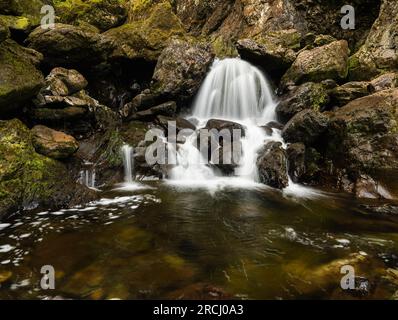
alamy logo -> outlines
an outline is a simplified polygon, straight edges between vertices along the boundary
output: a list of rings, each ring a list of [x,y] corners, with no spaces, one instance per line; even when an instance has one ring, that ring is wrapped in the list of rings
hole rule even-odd
[[[345,274],[342,278],[340,284],[342,289],[345,290],[355,290],[356,286],[355,279],[355,270],[353,266],[349,265],[346,265],[341,268],[341,274]]]
[[[343,30],[354,30],[356,21],[355,20],[355,9],[353,6],[349,5],[346,5],[341,8],[341,13],[345,15],[343,17],[341,20],[341,26]]]
[[[55,10],[53,6],[49,5],[44,5],[41,9],[41,15],[43,16],[41,20],[41,28],[46,30],[47,29],[53,29],[55,26]]]
[[[40,272],[43,274],[40,284],[42,289],[45,290],[54,290],[55,288],[55,270],[53,266],[49,265],[46,265],[42,267]]]

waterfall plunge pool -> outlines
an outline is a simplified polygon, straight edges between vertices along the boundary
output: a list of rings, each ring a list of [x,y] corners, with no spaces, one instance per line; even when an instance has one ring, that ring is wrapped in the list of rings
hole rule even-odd
[[[397,269],[398,236],[396,223],[373,216],[358,202],[347,196],[338,194],[325,194],[321,197],[309,198],[297,198],[269,188],[245,189],[227,186],[220,190],[188,189],[184,191],[165,182],[147,182],[138,190],[111,190],[102,192],[102,199],[85,207],[52,212],[34,212],[16,217],[0,225],[0,279],[8,274],[8,279],[0,285],[0,299],[16,298],[21,299],[68,298],[77,299],[180,299],[215,299],[219,298],[250,299],[340,298],[345,299],[370,298],[390,298],[398,287],[391,270]],[[357,267],[357,275],[369,281],[370,287],[369,293],[363,297],[340,289],[340,266],[351,262]],[[43,265],[53,265],[56,275],[55,290],[44,291],[40,287],[40,270]]]

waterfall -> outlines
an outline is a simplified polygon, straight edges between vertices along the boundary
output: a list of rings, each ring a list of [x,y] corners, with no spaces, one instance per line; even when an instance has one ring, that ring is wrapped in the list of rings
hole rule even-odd
[[[177,157],[177,166],[170,173],[171,180],[175,182],[185,182],[189,184],[202,184],[206,185],[220,182],[229,184],[238,183],[258,183],[258,177],[256,164],[257,152],[264,144],[265,140],[274,140],[283,141],[278,131],[274,130],[273,136],[268,136],[260,126],[276,120],[276,105],[272,92],[271,87],[266,78],[259,69],[240,59],[226,59],[215,61],[198,94],[194,103],[192,117],[199,121],[199,128],[203,128],[209,119],[219,119],[231,121],[241,124],[245,127],[245,136],[242,140],[242,154],[241,165],[235,172],[235,179],[230,177],[223,177],[215,170],[204,163],[202,156],[195,145],[196,137],[188,138],[186,142],[178,148]],[[238,182],[236,178],[241,178]]]
[[[132,147],[128,145],[124,145],[122,148],[123,158],[124,167],[125,183],[132,184],[133,182],[134,166],[133,149]]]

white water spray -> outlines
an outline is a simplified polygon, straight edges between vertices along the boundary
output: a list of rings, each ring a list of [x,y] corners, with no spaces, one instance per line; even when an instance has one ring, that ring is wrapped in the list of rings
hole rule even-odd
[[[227,59],[215,61],[199,92],[194,104],[192,117],[199,120],[199,128],[203,128],[209,119],[219,119],[232,121],[245,126],[245,136],[242,140],[242,154],[241,165],[235,172],[235,177],[223,177],[207,165],[195,145],[196,141],[195,134],[177,149],[177,166],[170,171],[171,183],[183,184],[188,186],[219,187],[224,185],[231,186],[257,186],[259,181],[256,163],[257,159],[257,153],[267,141],[279,141],[286,147],[280,131],[273,128],[272,135],[268,135],[261,127],[272,121],[276,121],[276,104],[269,82],[259,69],[240,59]],[[286,191],[290,194],[294,193],[299,196],[308,196],[308,189],[295,184],[290,179],[290,184]]]

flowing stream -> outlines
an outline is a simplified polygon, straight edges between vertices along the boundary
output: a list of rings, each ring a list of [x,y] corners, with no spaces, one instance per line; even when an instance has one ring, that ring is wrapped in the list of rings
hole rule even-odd
[[[380,212],[376,213],[368,206],[382,203],[356,200],[349,195],[321,193],[290,182],[289,186],[282,192],[258,183],[256,164],[257,152],[266,140],[283,142],[279,131],[274,129],[272,135],[268,135],[259,127],[275,119],[275,103],[270,86],[260,71],[246,62],[234,58],[215,62],[199,93],[191,116],[199,120],[199,127],[203,127],[209,119],[219,118],[238,122],[246,127],[246,135],[242,141],[243,161],[234,176],[223,176],[211,167],[200,163],[202,155],[194,145],[194,137],[188,137],[185,144],[179,147],[177,155],[178,165],[172,170],[170,180],[134,182],[133,148],[126,146],[122,148],[125,165],[125,183],[100,191],[101,199],[83,206],[57,211],[36,211],[16,215],[0,224],[0,299],[236,299],[297,299],[314,298],[361,299],[390,298],[398,293],[398,228],[393,216]],[[340,266],[353,263],[363,291],[342,291]],[[55,290],[43,290],[40,285],[42,267],[49,265],[55,268]]]

